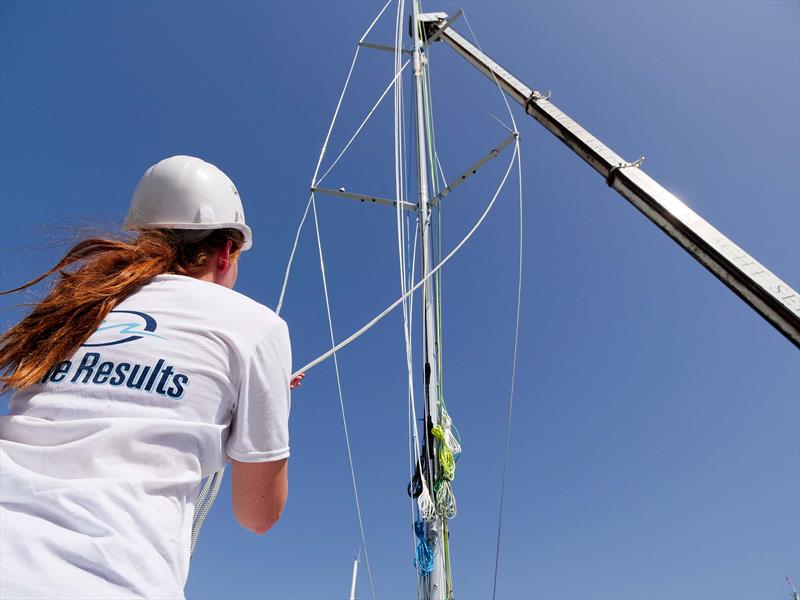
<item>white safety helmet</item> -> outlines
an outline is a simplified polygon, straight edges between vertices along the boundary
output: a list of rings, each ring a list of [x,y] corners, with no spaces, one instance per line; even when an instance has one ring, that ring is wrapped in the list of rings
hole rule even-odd
[[[124,224],[126,228],[188,230],[199,231],[229,228],[239,230],[244,236],[243,251],[252,247],[252,232],[245,223],[243,207],[237,190],[231,179],[215,166],[195,157],[179,155],[162,160],[147,170],[135,189]]]

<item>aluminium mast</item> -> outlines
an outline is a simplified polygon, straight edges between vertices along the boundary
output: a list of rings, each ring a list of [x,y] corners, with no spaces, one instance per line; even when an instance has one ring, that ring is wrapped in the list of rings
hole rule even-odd
[[[426,126],[423,81],[427,59],[423,52],[423,44],[420,34],[420,24],[417,0],[412,0],[411,33],[413,40],[413,72],[416,107],[416,148],[418,191],[418,217],[421,249],[422,277],[426,278],[432,266],[432,253],[430,235],[430,215],[426,147]],[[426,420],[424,426],[426,455],[421,459],[428,463],[429,488],[433,494],[437,473],[436,446],[429,430],[440,423],[438,401],[438,380],[435,318],[432,281],[428,278],[422,288],[423,316],[423,366],[425,409]],[[447,593],[443,540],[444,516],[436,514],[432,521],[425,523],[425,533],[433,553],[434,568],[424,579],[422,589],[424,600],[445,600]]]

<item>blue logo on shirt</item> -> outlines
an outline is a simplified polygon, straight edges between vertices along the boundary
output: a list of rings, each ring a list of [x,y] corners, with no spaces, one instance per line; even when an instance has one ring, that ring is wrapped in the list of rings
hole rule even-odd
[[[90,339],[93,343],[84,343],[83,347],[95,347],[116,345],[137,340],[146,337],[165,338],[156,334],[157,322],[151,315],[139,311],[113,310],[101,324]]]

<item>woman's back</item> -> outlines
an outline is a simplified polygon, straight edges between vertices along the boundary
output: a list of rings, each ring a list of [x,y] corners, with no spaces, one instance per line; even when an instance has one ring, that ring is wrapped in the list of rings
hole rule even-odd
[[[9,416],[1,418],[0,467],[2,471],[0,520],[3,531],[0,549],[0,597],[182,597],[188,566],[193,504],[201,479],[222,467],[226,455],[243,462],[272,461],[289,456],[287,422],[289,407],[290,350],[286,324],[269,309],[222,286],[181,275],[160,275],[117,305],[97,330],[72,357],[56,364],[38,384],[16,393],[9,403]]]

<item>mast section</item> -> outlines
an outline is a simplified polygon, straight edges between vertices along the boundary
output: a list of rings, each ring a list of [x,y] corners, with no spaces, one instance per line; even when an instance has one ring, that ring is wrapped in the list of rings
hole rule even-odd
[[[420,33],[419,8],[417,0],[412,0],[411,33],[413,40],[413,69],[416,109],[416,145],[418,196],[418,215],[422,260],[422,276],[426,278],[432,266],[431,259],[432,254],[430,234],[430,210],[428,182],[426,144],[427,134],[423,84],[424,72],[427,62]],[[440,413],[438,403],[438,381],[435,315],[433,301],[433,280],[427,280],[422,289],[424,362],[423,372],[426,421],[425,426],[425,455],[422,459],[427,462],[429,479],[428,484],[433,495],[437,474],[436,448],[430,429],[440,423]],[[436,514],[433,521],[426,523],[426,535],[434,556],[434,568],[425,579],[422,591],[424,600],[444,600],[447,596],[443,540],[443,515]]]

